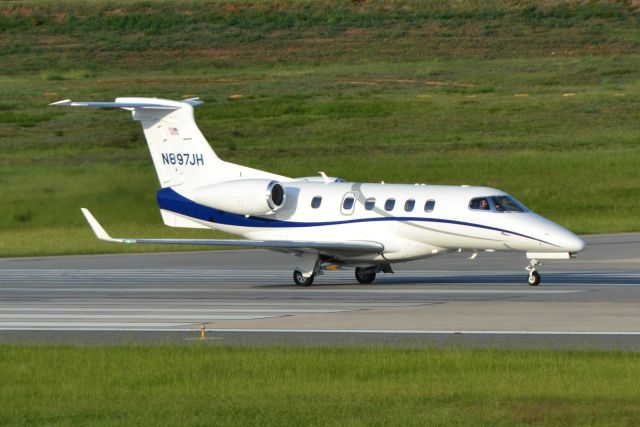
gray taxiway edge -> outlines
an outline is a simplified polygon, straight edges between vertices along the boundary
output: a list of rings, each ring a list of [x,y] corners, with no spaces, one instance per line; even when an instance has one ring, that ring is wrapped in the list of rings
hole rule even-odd
[[[292,256],[263,251],[220,251],[0,259],[0,342],[149,343],[268,344],[339,345],[463,345],[467,346],[640,349],[640,233],[584,237],[589,246],[576,260],[547,262],[540,268],[543,283],[535,289],[525,285],[524,254],[481,254],[474,262],[461,253],[396,265],[397,275],[381,275],[373,285],[357,285],[352,270],[326,273],[311,288],[298,288],[291,283]],[[206,340],[199,340],[200,328],[204,327]]]

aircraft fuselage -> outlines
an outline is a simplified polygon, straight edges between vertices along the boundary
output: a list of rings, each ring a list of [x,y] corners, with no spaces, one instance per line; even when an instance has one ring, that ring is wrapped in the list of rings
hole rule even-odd
[[[283,208],[271,214],[259,216],[236,215],[203,206],[185,198],[180,206],[167,202],[179,196],[178,189],[164,189],[159,192],[158,199],[161,208],[197,221],[204,226],[258,240],[372,240],[384,245],[384,253],[361,256],[343,255],[340,261],[360,263],[364,261],[405,261],[432,256],[455,250],[519,251],[545,253],[578,252],[584,248],[583,241],[566,229],[532,212],[518,203],[519,210],[501,210],[491,203],[493,197],[497,196],[513,198],[503,191],[487,187],[336,182],[294,181],[284,182],[287,198]],[[486,198],[489,204],[487,209],[472,208],[471,201]]]

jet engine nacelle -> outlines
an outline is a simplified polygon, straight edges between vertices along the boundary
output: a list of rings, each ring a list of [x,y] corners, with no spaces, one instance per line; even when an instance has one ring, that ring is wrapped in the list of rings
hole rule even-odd
[[[286,194],[284,186],[275,180],[261,179],[247,179],[223,182],[199,188],[196,192],[195,201],[200,204],[220,210],[241,215],[263,215],[273,213],[283,207],[286,199]]]

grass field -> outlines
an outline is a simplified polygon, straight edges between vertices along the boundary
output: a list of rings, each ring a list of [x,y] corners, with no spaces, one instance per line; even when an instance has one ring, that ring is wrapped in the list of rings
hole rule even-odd
[[[108,100],[124,95],[176,98],[200,95],[207,103],[196,111],[198,123],[221,158],[290,176],[309,176],[319,170],[354,181],[414,182],[486,185],[507,190],[535,211],[581,234],[640,230],[638,102],[640,98],[640,14],[635,7],[621,3],[542,3],[526,7],[516,2],[310,2],[297,0],[289,2],[116,2],[42,1],[8,2],[0,5],[0,144],[0,256],[7,256],[159,250],[155,247],[125,247],[96,242],[78,211],[88,206],[114,235],[208,237],[217,233],[163,228],[154,199],[158,185],[139,126],[123,111],[74,111],[46,106],[59,99]]]
[[[387,425],[468,425],[504,426],[525,425],[566,426],[631,426],[640,424],[640,383],[636,380],[640,374],[639,354],[616,352],[431,349],[234,348],[211,346],[157,347],[100,347],[12,346],[0,346],[0,397],[0,424],[13,426],[30,425]]]

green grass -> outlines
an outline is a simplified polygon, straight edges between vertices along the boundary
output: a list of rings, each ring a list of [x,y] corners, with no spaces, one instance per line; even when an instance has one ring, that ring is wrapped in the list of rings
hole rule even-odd
[[[434,57],[497,57],[534,54],[567,53],[571,54],[626,53],[637,52],[637,34],[638,12],[634,7],[620,3],[533,4],[529,6],[513,1],[476,2],[366,1],[235,1],[220,3],[189,1],[156,2],[130,1],[94,1],[90,3],[68,0],[62,3],[31,1],[3,5],[0,17],[0,31],[8,40],[0,46],[0,54],[11,59],[0,64],[0,70],[14,74],[13,60],[18,61],[22,70],[39,70],[49,67],[52,60],[62,70],[76,68],[78,63],[94,72],[103,68],[128,68],[143,54],[145,63],[158,69],[182,68],[185,63],[222,67],[253,66],[259,61],[273,65],[310,62],[365,61],[375,58],[394,61],[419,60],[426,55]]]
[[[208,237],[213,233],[163,228],[154,200],[158,185],[139,125],[124,112],[71,110],[46,106],[59,99],[108,100],[121,95],[179,98],[200,95],[207,103],[196,111],[198,124],[223,159],[294,177],[313,175],[319,170],[354,181],[414,182],[485,185],[507,190],[535,211],[579,233],[638,231],[640,227],[637,165],[640,160],[637,123],[640,97],[640,37],[637,8],[619,3],[522,4],[506,1],[486,5],[464,2],[231,2],[227,3],[175,2],[32,2],[0,4],[0,191],[0,256],[153,250],[157,248],[129,248],[92,241],[78,208],[89,207],[113,234]]]
[[[410,425],[461,425],[630,426],[640,424],[640,386],[637,379],[640,374],[638,353],[581,351],[348,348],[241,348],[210,346],[104,347],[17,346],[0,346],[0,397],[0,424],[16,426],[25,425]]]

